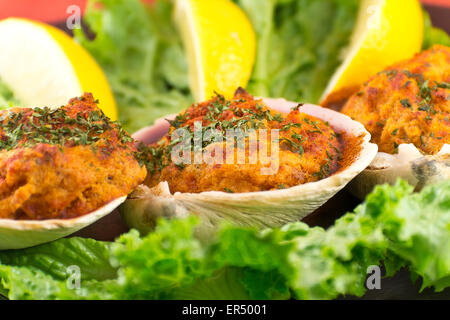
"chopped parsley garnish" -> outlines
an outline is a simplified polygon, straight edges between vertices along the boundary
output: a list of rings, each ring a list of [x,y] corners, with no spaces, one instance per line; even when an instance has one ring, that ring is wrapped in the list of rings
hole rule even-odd
[[[397,142],[394,142],[393,145],[394,145],[394,149],[398,149],[399,146]]]
[[[297,106],[291,109],[294,111],[299,111],[299,110],[304,104],[301,103],[297,105]]]
[[[444,82],[437,82],[436,85],[438,88],[446,89],[450,89],[450,83]]]
[[[420,136],[421,145],[424,146],[427,144],[425,143],[423,135]]]
[[[402,99],[400,102],[403,106],[407,108],[411,108],[412,106],[409,100],[410,99],[405,98],[407,99]]]
[[[314,173],[313,175],[317,177],[318,179],[322,179],[327,176],[329,176],[331,173],[331,171],[329,159],[326,163],[321,166],[319,172]]]
[[[287,131],[291,129],[292,128],[301,128],[303,124],[299,123],[292,122],[292,123],[287,124],[283,126],[280,130],[283,131]]]
[[[408,82],[407,80],[403,86],[403,88],[407,88],[411,83],[411,82],[409,79]]]
[[[419,89],[417,96],[421,100],[418,105],[419,105],[418,110],[428,112],[435,114],[439,112],[434,109],[433,100],[433,92],[436,92],[440,89],[450,89],[450,83],[444,82],[440,82],[434,81],[435,85],[433,86],[430,85],[430,80],[424,78],[422,74],[416,74],[412,73],[408,70],[402,70],[403,74],[410,78],[414,78],[415,79]],[[407,99],[403,99],[401,102],[403,106],[410,108],[412,103],[406,102]],[[408,80],[403,87],[406,87],[412,82]]]
[[[6,111],[0,119],[2,123],[2,129],[0,141],[0,149],[10,150],[17,147],[32,147],[38,144],[48,144],[52,145],[65,146],[92,145],[101,139],[101,135],[106,132],[113,129],[118,131],[118,141],[124,144],[134,141],[123,129],[118,123],[110,120],[100,109],[92,110],[85,114],[78,113],[76,117],[69,116],[65,108],[61,108],[53,110],[46,107],[44,108],[24,109],[18,112],[14,112]]]
[[[420,106],[419,106],[418,110],[423,111],[428,111],[430,110],[430,106],[425,102],[421,102]]]
[[[389,78],[390,80],[395,77],[398,73],[398,71],[396,70],[384,70],[386,71],[382,71],[378,74],[386,74]]]
[[[212,139],[206,141],[202,139],[202,144],[191,143],[191,147],[194,152],[203,150],[212,143],[216,142],[215,138],[221,138],[222,142],[227,140],[227,130],[241,130],[248,133],[250,129],[278,128],[280,132],[287,132],[293,129],[297,129],[304,128],[305,123],[313,128],[304,132],[324,134],[319,126],[320,122],[313,121],[307,117],[302,117],[302,123],[290,122],[280,113],[274,113],[271,109],[266,109],[264,105],[256,102],[256,105],[241,105],[249,101],[242,99],[237,99],[229,101],[219,95],[216,98],[201,107],[195,105],[184,113],[177,116],[174,120],[169,121],[172,129],[185,128],[188,133],[188,139],[195,142],[200,134],[195,136],[194,120],[198,118],[202,122],[201,131],[202,138],[208,130],[216,130],[217,135]],[[179,141],[172,141],[170,135],[164,140],[161,140],[161,144],[156,144],[152,146],[139,148],[141,153],[139,159],[146,160],[149,172],[152,173],[156,170],[160,171],[171,163],[171,152],[173,148]],[[285,145],[294,153],[302,156],[305,151],[303,145],[308,137],[294,131],[280,137],[279,142],[281,146]],[[331,171],[329,163],[321,169],[321,175],[325,176]],[[331,151],[326,153],[329,161],[334,159],[334,152],[332,156]],[[341,135],[332,133],[330,140],[339,138]],[[330,147],[335,149],[338,154],[337,158],[339,159],[339,150],[330,143]],[[268,122],[282,122],[287,121],[279,125],[276,124],[272,125]],[[297,110],[303,105],[300,104],[291,110]],[[185,166],[178,166],[180,170]],[[331,126],[327,122],[326,126]]]

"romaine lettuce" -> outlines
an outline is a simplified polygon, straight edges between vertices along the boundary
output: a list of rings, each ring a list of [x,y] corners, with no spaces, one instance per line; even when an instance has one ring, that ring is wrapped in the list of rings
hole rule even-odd
[[[15,250],[9,251],[1,256],[1,263],[9,265],[28,266],[26,267],[37,271],[41,271],[58,280],[63,280],[68,278],[67,268],[75,264],[80,268],[82,280],[103,280],[117,278],[117,270],[109,263],[110,255],[110,243],[97,241],[92,239],[72,238],[66,238],[45,245],[19,250]]]
[[[253,95],[268,97],[282,97],[292,101],[301,101],[313,103],[317,103],[331,76],[342,60],[342,50],[348,44],[356,19],[359,0],[272,0],[265,1],[255,0],[235,0],[244,10],[252,23],[257,35],[257,54],[253,74],[248,85],[248,89]]]
[[[188,70],[184,49],[174,26],[171,13],[173,0],[156,0],[150,5],[144,5],[138,0],[89,0],[84,19],[95,38],[79,29],[75,30],[75,39],[89,51],[104,70],[114,93],[119,109],[119,119],[127,130],[131,132],[151,124],[156,119],[186,109],[193,101],[188,84]],[[253,72],[247,90],[255,96],[282,97],[290,100],[317,103],[331,76],[342,60],[343,49],[347,46],[356,20],[359,0],[233,0],[242,8],[249,18],[257,34],[257,53]],[[429,16],[425,14],[424,49],[438,43],[450,45],[448,35],[443,31],[432,27]]]
[[[181,110],[192,104],[192,97],[188,85],[187,64],[184,50],[178,35],[171,21],[171,0],[158,0],[148,7],[136,0],[89,0],[84,20],[96,37],[92,40],[83,30],[75,30],[75,39],[91,53],[104,70],[114,93],[119,109],[120,120],[125,128],[132,132],[150,124],[156,119]],[[268,1],[252,0],[236,0],[249,17],[256,31],[258,49],[255,67],[248,88],[252,94],[261,96],[284,97],[288,99],[317,102],[331,75],[340,62],[340,51],[347,43],[355,21],[358,4],[358,0],[304,0],[300,1],[272,0]]]
[[[90,52],[103,69],[111,86],[119,108],[119,119],[124,127],[131,132],[152,124],[154,120],[172,113],[176,113],[192,104],[192,98],[188,87],[187,64],[181,41],[171,21],[171,12],[172,6],[170,1],[159,0],[150,6],[146,6],[138,0],[90,0],[88,4],[84,17],[89,29],[96,35],[94,39],[80,29],[75,30],[75,39]]]

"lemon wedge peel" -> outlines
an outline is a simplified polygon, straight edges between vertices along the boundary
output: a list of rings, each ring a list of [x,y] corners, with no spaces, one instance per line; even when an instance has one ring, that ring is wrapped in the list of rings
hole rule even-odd
[[[174,9],[174,20],[181,35],[187,54],[189,66],[189,78],[191,90],[196,101],[203,101],[208,99],[216,92],[223,94],[228,98],[232,97],[235,90],[238,86],[245,87],[251,75],[255,59],[256,47],[256,37],[251,24],[244,12],[235,4],[228,0],[211,0],[207,1],[197,0],[177,0]]]
[[[100,101],[99,106],[111,120],[117,120],[117,109],[115,101],[104,73],[87,51],[61,30],[46,24],[21,18],[8,18],[0,22],[0,43],[4,49],[0,53],[0,78],[13,91],[16,98],[26,107],[39,107],[48,106],[54,108],[66,104],[70,98],[80,96],[85,92],[90,92]]]
[[[344,54],[345,58],[332,77],[321,99],[323,101],[331,93],[348,88],[359,86],[376,73],[397,62],[410,58],[421,49],[423,38],[423,16],[419,0],[362,0],[360,6],[356,25],[349,46]]]

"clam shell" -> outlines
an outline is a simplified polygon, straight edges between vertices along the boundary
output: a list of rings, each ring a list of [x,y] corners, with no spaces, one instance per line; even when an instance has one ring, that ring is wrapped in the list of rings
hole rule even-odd
[[[398,154],[393,155],[385,153],[379,152],[372,163],[355,179],[349,184],[349,189],[353,194],[363,200],[367,194],[371,192],[376,185],[385,183],[394,184],[396,180],[400,178],[406,180],[411,185],[415,187],[416,191],[420,191],[424,186],[438,182],[446,179],[450,179],[450,145],[445,144],[439,153],[435,155],[424,155],[412,144],[401,144],[398,149]]]
[[[260,228],[280,226],[289,222],[298,221],[312,212],[323,204],[343,188],[372,162],[379,148],[374,144],[370,143],[371,136],[361,124],[340,113],[314,105],[303,105],[300,110],[305,113],[326,121],[338,132],[345,132],[358,136],[363,135],[363,140],[360,153],[355,157],[355,162],[343,170],[329,177],[316,182],[312,182],[281,190],[230,194],[230,193],[214,191],[198,193],[171,193],[167,182],[162,182],[153,188],[149,188],[143,185],[139,186],[119,209],[128,225],[144,233],[150,231],[159,217],[171,218],[176,217],[185,217],[192,213],[200,217],[200,234],[207,234],[224,220],[240,226],[252,226]],[[265,103],[273,109],[283,112],[288,112],[298,104],[282,99],[264,99]],[[160,130],[153,126],[148,128],[147,132],[152,135]],[[136,136],[142,139],[145,135],[145,130],[140,130]],[[146,137],[146,140],[158,140]]]
[[[22,220],[0,219],[0,250],[9,249],[17,249],[29,247],[48,242],[67,236],[95,222],[110,213],[126,200],[126,196],[115,199],[112,201],[100,208],[92,212],[77,218],[69,219],[58,219],[40,220],[36,221],[32,220]]]

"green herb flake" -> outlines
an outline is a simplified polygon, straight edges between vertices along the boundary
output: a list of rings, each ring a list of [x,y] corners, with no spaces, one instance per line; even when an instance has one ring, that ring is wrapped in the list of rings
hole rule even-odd
[[[405,98],[407,99],[402,99],[400,102],[403,106],[407,108],[411,108],[412,106],[409,100],[410,99]]]

